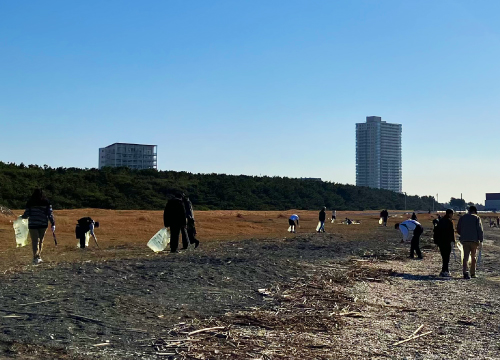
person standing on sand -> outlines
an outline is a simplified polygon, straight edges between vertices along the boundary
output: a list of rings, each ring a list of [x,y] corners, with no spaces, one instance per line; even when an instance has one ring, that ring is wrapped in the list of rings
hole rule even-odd
[[[420,237],[423,232],[423,227],[419,222],[410,219],[405,221],[401,223],[396,223],[394,228],[400,230],[403,236],[402,242],[408,241],[411,235],[413,235],[411,241],[410,253],[409,258],[414,258],[415,252],[419,260],[420,259],[423,259],[419,246]]]
[[[195,225],[194,214],[192,204],[189,198],[189,197],[182,193],[182,197],[184,206],[186,212],[187,224],[187,233],[189,240],[190,244],[195,244],[195,248],[199,247],[200,241],[196,239],[196,230]]]
[[[444,217],[440,219],[436,226],[434,228],[434,241],[439,247],[442,259],[442,268],[441,272],[439,276],[444,277],[451,277],[449,270],[449,264],[452,247],[455,246],[455,233],[453,219],[453,215],[454,213],[452,209],[447,209]]]
[[[44,237],[47,229],[49,220],[50,220],[52,232],[55,232],[55,222],[53,214],[52,207],[41,189],[35,189],[31,197],[26,204],[26,209],[22,217],[24,219],[28,218],[28,227],[30,236],[32,240],[33,260],[33,264],[37,265],[42,262],[41,255]]]
[[[417,221],[417,216],[415,212],[413,212],[411,218],[411,220],[413,220]]]
[[[319,213],[319,218],[320,226],[317,232],[319,233],[321,232],[325,232],[325,228],[326,212],[326,207],[323,207],[321,211]]]
[[[90,234],[94,239],[96,246],[99,247],[94,231],[95,228],[99,228],[100,224],[89,217],[83,217],[77,221],[78,223],[75,228],[76,237],[80,242],[80,248],[83,249],[87,247],[86,240],[86,233],[90,231]]]
[[[168,201],[165,207],[163,216],[164,222],[164,227],[170,227],[170,231],[171,235],[170,240],[170,248],[171,253],[177,253],[180,232],[182,236],[183,249],[187,249],[189,244],[188,240],[188,236],[186,232],[186,211],[183,202],[182,196],[180,193],[176,193],[174,197]]]
[[[289,231],[293,233],[297,232],[296,231],[296,227],[300,226],[299,225],[299,216],[295,214],[294,214],[292,215],[291,215],[288,221],[289,223]]]
[[[477,208],[474,206],[470,206],[467,214],[460,217],[457,226],[457,231],[460,236],[460,241],[463,247],[463,275],[465,279],[476,278],[476,252],[478,248],[483,241],[483,226],[480,218],[477,214]],[[471,257],[470,274],[469,271],[468,266],[469,254]]]
[[[336,210],[332,210],[332,214],[331,223],[334,223],[336,219]]]
[[[382,218],[383,224],[383,226],[387,226],[387,220],[389,215],[387,210],[385,209],[383,210],[382,210],[380,214],[380,218]]]

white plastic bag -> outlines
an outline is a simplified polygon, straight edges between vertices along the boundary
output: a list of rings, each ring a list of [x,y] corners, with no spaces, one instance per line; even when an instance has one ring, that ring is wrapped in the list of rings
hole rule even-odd
[[[321,227],[321,222],[319,221],[316,228],[316,232],[317,230],[318,232]]]
[[[290,226],[289,225],[288,232],[292,232],[292,226]]]
[[[169,228],[163,228],[157,232],[149,241],[146,245],[155,252],[159,252],[164,250],[168,245],[169,247],[170,239],[170,232]]]
[[[28,225],[28,219],[23,219],[20,215],[13,223],[13,228],[14,228],[17,247],[22,247],[27,245],[28,243],[28,236],[29,232]]]
[[[380,226],[383,222],[383,220],[382,216],[379,220],[379,221]]]
[[[85,247],[89,247],[90,233],[90,229],[89,231],[85,233]],[[80,242],[78,239],[77,248],[78,248],[82,247],[80,246]]]
[[[456,244],[459,250],[460,250],[461,256],[461,264],[463,264],[464,255],[464,251],[462,243],[459,241],[457,241]],[[469,255],[469,258],[467,262],[468,266],[470,266],[471,259],[471,255]]]

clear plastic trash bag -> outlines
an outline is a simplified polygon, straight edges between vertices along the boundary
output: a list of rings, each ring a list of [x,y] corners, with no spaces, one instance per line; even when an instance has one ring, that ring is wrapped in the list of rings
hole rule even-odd
[[[163,228],[160,230],[148,241],[147,246],[152,250],[155,252],[159,252],[164,250],[168,245],[169,247],[170,239],[170,232],[169,228]]]
[[[23,219],[20,215],[13,223],[13,227],[15,232],[15,236],[17,247],[22,247],[27,245],[28,243],[28,236],[29,232],[28,225],[28,219]]]

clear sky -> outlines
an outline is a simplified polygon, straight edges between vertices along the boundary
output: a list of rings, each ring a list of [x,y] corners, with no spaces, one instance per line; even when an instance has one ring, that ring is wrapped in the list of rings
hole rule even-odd
[[[386,121],[403,124],[403,190],[409,194],[438,195],[441,202],[462,194],[467,201],[484,202],[484,192],[500,192],[500,170],[498,152],[500,101],[500,1],[403,0],[302,0],[260,0],[58,1],[4,1],[0,2],[0,161],[66,167],[98,167],[98,148],[117,142],[158,144],[159,169],[205,173],[217,173],[301,177],[316,177],[340,183],[355,183],[355,124],[374,114]]]

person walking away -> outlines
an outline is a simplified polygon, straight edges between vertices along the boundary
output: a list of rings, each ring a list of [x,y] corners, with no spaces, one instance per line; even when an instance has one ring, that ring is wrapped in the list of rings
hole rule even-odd
[[[415,252],[419,260],[420,259],[423,259],[419,246],[420,237],[423,232],[423,228],[421,224],[414,220],[409,219],[401,223],[395,224],[395,229],[399,229],[403,236],[402,242],[408,241],[411,235],[412,237],[411,242],[410,253],[409,258],[414,258]]]
[[[324,207],[320,210],[319,214],[319,218],[320,226],[317,232],[319,233],[321,232],[325,232],[325,228],[326,212],[326,207]]]
[[[186,213],[181,194],[177,193],[174,197],[168,201],[165,207],[163,216],[164,220],[164,227],[170,227],[170,249],[171,253],[176,253],[178,248],[179,236],[182,232],[182,237],[183,249],[187,249],[189,244],[188,241],[188,236],[186,232]]]
[[[452,248],[455,244],[455,232],[454,228],[453,217],[454,213],[452,209],[447,209],[445,215],[438,223],[434,228],[434,241],[439,247],[442,259],[442,268],[441,272],[438,276],[445,277],[450,277],[449,266],[450,257]]]
[[[477,214],[477,208],[474,206],[470,206],[467,214],[460,217],[457,227],[457,231],[460,236],[460,241],[463,247],[463,275],[465,279],[476,278],[476,252],[478,247],[483,241],[483,226],[480,218]],[[469,274],[468,264],[469,254],[471,257],[470,273]]]
[[[417,221],[417,216],[415,212],[413,212],[411,218],[411,220],[413,220]]]
[[[80,248],[83,249],[87,247],[86,240],[86,236],[87,232],[90,232],[90,236],[92,236],[98,248],[98,243],[94,231],[95,228],[99,228],[100,224],[92,219],[91,217],[84,217],[77,220],[77,224],[75,228],[75,233],[76,237],[80,242]]]
[[[199,247],[200,241],[196,239],[196,230],[195,226],[194,213],[191,201],[190,201],[189,197],[184,194],[182,196],[184,207],[186,212],[187,226],[187,233],[189,240],[190,243],[195,245],[195,248]]]
[[[333,210],[332,213],[331,223],[334,223],[336,219],[336,210]]]
[[[497,224],[497,228],[500,228],[500,217],[497,216],[496,220]]]
[[[41,255],[44,237],[50,220],[52,232],[55,232],[55,222],[51,205],[48,200],[44,195],[42,189],[35,189],[31,197],[27,202],[25,211],[21,217],[28,220],[28,229],[32,240],[33,260],[33,264],[37,265],[42,262]]]
[[[387,222],[388,218],[389,215],[387,210],[385,209],[383,210],[382,210],[380,214],[380,218],[382,218],[382,220],[383,226],[387,226]]]
[[[288,221],[289,225],[289,231],[293,233],[297,232],[296,231],[296,227],[299,226],[299,216],[295,214],[291,215]]]

